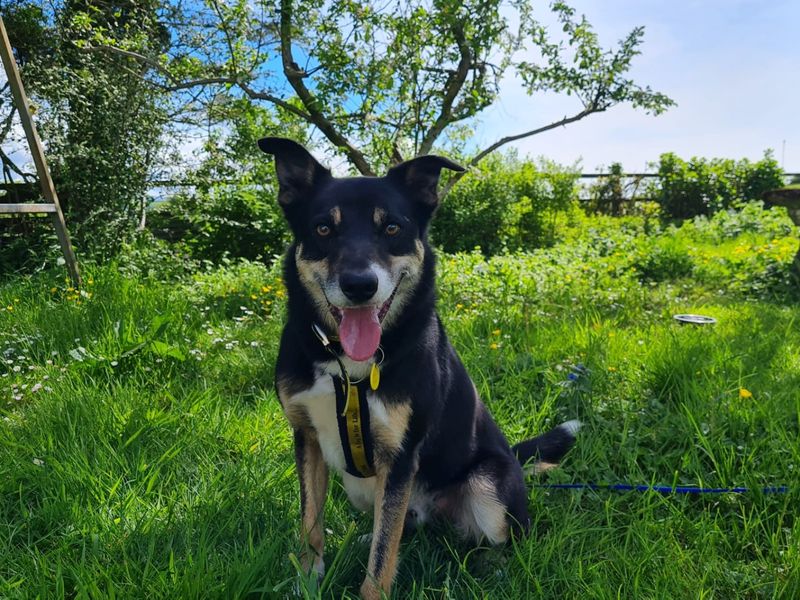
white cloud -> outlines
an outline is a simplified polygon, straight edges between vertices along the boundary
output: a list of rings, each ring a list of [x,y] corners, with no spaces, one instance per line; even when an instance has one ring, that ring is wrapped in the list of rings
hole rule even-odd
[[[578,2],[578,12],[584,12],[607,47],[639,24],[647,26],[642,55],[634,61],[633,79],[675,99],[679,106],[656,118],[622,105],[577,123],[514,143],[523,154],[544,155],[566,164],[582,157],[585,172],[613,162],[622,162],[626,170],[637,171],[664,152],[673,151],[680,155],[760,159],[765,149],[772,148],[780,162],[785,139],[785,170],[800,172],[800,121],[796,116],[796,105],[800,92],[800,83],[795,75],[800,54],[794,27],[800,20],[800,4],[791,2],[757,3],[753,1],[658,3],[618,0],[602,3]],[[543,125],[581,110],[575,98],[552,96],[527,98],[518,81],[506,81],[500,102],[485,113],[476,137],[480,147],[498,138]]]

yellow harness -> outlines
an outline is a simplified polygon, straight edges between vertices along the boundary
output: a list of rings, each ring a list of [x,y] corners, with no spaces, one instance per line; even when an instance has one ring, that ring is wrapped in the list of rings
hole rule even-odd
[[[318,324],[312,324],[312,330],[323,345],[336,360],[340,370],[340,375],[332,375],[336,397],[336,408],[337,422],[346,465],[345,469],[349,474],[361,478],[366,478],[375,476],[373,446],[369,424],[369,406],[367,400],[368,387],[373,391],[377,390],[380,382],[379,363],[373,363],[368,380],[351,381],[344,365],[337,353],[332,348],[329,340]]]

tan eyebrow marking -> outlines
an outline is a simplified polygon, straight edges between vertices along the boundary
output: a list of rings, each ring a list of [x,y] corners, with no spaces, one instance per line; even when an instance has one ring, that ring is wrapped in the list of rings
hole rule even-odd
[[[373,215],[373,220],[376,226],[380,227],[383,223],[386,218],[387,213],[384,209],[380,208],[375,208]]]
[[[340,224],[342,219],[340,207],[336,206],[330,210],[330,214],[334,224],[336,227]]]

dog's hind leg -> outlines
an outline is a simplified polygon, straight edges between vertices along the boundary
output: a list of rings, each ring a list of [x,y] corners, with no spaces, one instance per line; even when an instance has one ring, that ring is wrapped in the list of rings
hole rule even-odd
[[[524,534],[528,530],[530,521],[527,505],[527,495],[521,468],[512,456],[494,456],[484,460],[477,465],[464,483],[458,486],[441,499],[445,513],[452,517],[456,526],[464,535],[477,541],[485,540],[492,544],[506,543],[510,535]]]
[[[324,546],[324,506],[328,483],[328,471],[316,436],[311,429],[302,427],[294,430],[295,459],[300,485],[301,515],[301,565],[306,573],[313,571],[321,578],[324,573],[324,562],[323,558]]]

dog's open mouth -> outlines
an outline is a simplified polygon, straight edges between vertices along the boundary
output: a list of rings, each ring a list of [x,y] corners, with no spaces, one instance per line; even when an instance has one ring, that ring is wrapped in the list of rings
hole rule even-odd
[[[330,311],[339,326],[339,340],[346,355],[354,361],[361,362],[370,359],[375,353],[379,347],[382,332],[381,323],[390,309],[400,284],[402,276],[389,297],[381,306],[338,307],[329,304]]]

